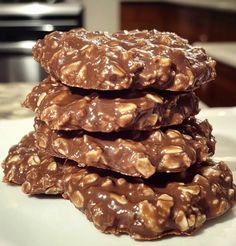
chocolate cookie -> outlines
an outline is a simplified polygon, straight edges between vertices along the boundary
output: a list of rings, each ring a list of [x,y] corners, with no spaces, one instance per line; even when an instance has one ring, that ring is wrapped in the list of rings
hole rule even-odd
[[[53,77],[70,86],[87,89],[108,90],[118,90],[132,88],[145,88],[150,87],[162,90],[181,91],[192,90],[209,81],[215,79],[215,61],[206,55],[204,49],[193,47],[186,40],[181,38],[174,33],[160,32],[156,30],[148,31],[147,30],[121,31],[113,34],[109,34],[105,32],[90,32],[83,29],[74,29],[67,32],[54,32],[46,36],[43,40],[38,40],[33,49],[33,56]]]
[[[154,92],[143,92],[139,91],[131,92],[126,91],[120,92],[99,92],[77,89],[73,89],[55,81],[48,77],[33,89],[26,99],[23,105],[35,111],[38,118],[46,123],[51,129],[60,130],[75,130],[82,129],[93,132],[95,131],[108,132],[131,129],[140,130],[151,130],[170,125],[180,124],[185,119],[198,113],[198,99],[194,93],[176,94],[170,94]]]
[[[221,216],[223,214],[232,207],[235,202],[235,187],[232,182],[232,173],[224,162],[216,163],[209,160],[198,165],[191,166],[186,172],[173,174],[167,173],[157,174],[148,180],[144,180],[140,178],[125,177],[115,173],[104,170],[91,168],[82,168],[76,167],[74,162],[51,157],[44,152],[40,152],[35,146],[35,135],[32,133],[22,139],[19,144],[11,148],[7,157],[3,163],[4,173],[5,174],[4,181],[22,184],[23,191],[29,194],[37,194],[41,193],[52,194],[63,194],[64,198],[68,199],[87,216],[89,220],[93,222],[97,228],[104,232],[117,234],[126,233],[135,239],[140,240],[150,240],[162,237],[166,235],[189,235],[204,224],[206,220]]]
[[[12,147],[9,151],[7,158],[3,161],[2,166],[4,170],[4,177],[3,181],[9,183],[14,183],[22,186],[23,192],[30,194],[61,194],[63,191],[63,171],[62,171],[64,160],[52,157],[37,149],[35,145],[35,134],[32,132],[27,135],[16,145]]]
[[[114,133],[90,133],[82,131],[74,131],[70,132],[60,131],[53,131],[47,125],[41,121],[36,121],[35,127],[36,129],[36,145],[41,149],[53,156],[69,159],[76,161],[80,167],[89,166],[93,166],[98,168],[109,169],[131,176],[138,176],[147,178],[151,176],[156,172],[178,172],[183,171],[193,164],[201,162],[205,160],[214,153],[215,141],[211,134],[211,125],[206,121],[198,122],[193,118],[185,121],[184,124],[166,129],[157,130],[150,132],[134,132],[134,131]]]
[[[235,187],[232,183],[232,173],[225,163],[221,162],[217,164],[209,161],[193,166],[186,172],[177,174],[159,174],[148,180],[123,178],[109,174],[81,169],[76,173],[70,174],[65,177],[65,190],[64,197],[69,198],[74,205],[83,212],[96,227],[103,232],[116,234],[125,233],[137,240],[150,240],[162,237],[166,235],[189,235],[202,226],[206,220],[219,217],[231,208],[235,202]]]

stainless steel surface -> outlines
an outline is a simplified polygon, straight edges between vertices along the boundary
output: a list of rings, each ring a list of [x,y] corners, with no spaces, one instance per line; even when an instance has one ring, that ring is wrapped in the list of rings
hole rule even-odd
[[[71,2],[67,3],[67,2],[51,4],[32,2],[34,3],[15,3],[11,4],[7,3],[1,3],[0,6],[0,16],[7,16],[11,15],[16,16],[27,16],[35,18],[41,18],[47,16],[72,16],[76,15],[82,11],[82,7],[81,3],[78,1],[73,3]]]
[[[32,48],[38,38],[42,38],[48,33],[56,30],[61,31],[65,31],[77,27],[83,27],[83,9],[80,1],[58,0],[40,0],[40,3],[27,0],[0,0],[0,79],[0,83],[9,82],[40,82],[46,75],[43,69],[36,63],[32,57]],[[26,1],[29,3],[24,3]]]
[[[30,82],[34,82],[34,83],[38,82],[43,79],[46,75],[46,73],[40,67],[38,63],[32,58],[31,54],[27,55],[25,54],[21,54],[23,55],[9,55],[5,57],[0,57],[0,65],[1,69],[0,76],[0,82],[26,82],[24,81]]]
[[[17,22],[13,20],[0,20],[0,27],[37,27],[38,29],[44,31],[42,30],[48,31],[48,26],[70,26],[78,24],[76,23],[78,22],[74,19],[70,19],[62,20],[64,19],[60,19],[56,20],[18,20]]]
[[[34,47],[35,41],[20,41],[16,42],[0,42],[0,53],[16,53],[27,54],[31,54],[32,49],[33,45]],[[1,55],[0,58],[1,60]]]

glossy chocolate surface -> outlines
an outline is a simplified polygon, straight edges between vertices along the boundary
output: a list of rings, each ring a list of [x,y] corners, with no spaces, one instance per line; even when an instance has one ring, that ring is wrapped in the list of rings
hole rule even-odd
[[[67,32],[54,32],[37,41],[33,49],[33,56],[45,69],[52,76],[67,85],[86,89],[109,90],[119,90],[131,88],[139,89],[150,87],[162,90],[181,91],[192,90],[209,81],[215,79],[215,61],[208,56],[202,48],[193,47],[185,40],[173,33],[161,32],[154,30],[149,31],[145,30],[122,31],[111,34],[104,32],[90,32],[84,29],[74,29]]]
[[[58,130],[74,130],[83,129],[92,132],[110,132],[130,129],[135,130],[153,130],[164,126],[180,124],[185,119],[198,113],[198,99],[193,92],[178,94],[174,93],[165,93],[158,91],[130,91],[102,92],[71,88],[60,83],[49,77],[33,88],[23,104],[34,111],[39,119],[45,122],[51,129]]]
[[[156,172],[180,172],[185,170],[193,164],[202,162],[214,154],[215,142],[214,138],[211,134],[212,129],[210,125],[207,121],[197,122],[195,118],[187,119],[183,124],[177,126],[148,132],[132,131],[113,133],[92,133],[81,131],[52,131],[45,123],[36,120],[35,129],[36,127],[36,145],[41,149],[53,156],[74,160],[82,167],[87,166],[92,166],[104,169],[108,169],[131,176],[139,176],[147,178],[151,176]]]
[[[62,166],[64,160],[48,156],[44,152],[40,151],[36,148],[35,141],[35,135],[33,131],[27,135],[23,137],[21,141],[16,145],[12,146],[9,151],[8,155],[2,164],[4,171],[4,176],[3,181],[9,183],[14,183],[22,186],[23,192],[30,194],[61,194],[63,191],[63,186],[62,181],[63,177]]]

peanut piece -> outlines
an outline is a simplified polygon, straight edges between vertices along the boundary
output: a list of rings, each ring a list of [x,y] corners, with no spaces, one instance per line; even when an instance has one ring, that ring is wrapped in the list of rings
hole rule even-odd
[[[146,227],[157,233],[163,232],[162,231],[158,223],[157,214],[157,209],[150,203],[146,200],[143,201],[138,204],[139,209],[139,213],[138,213],[143,222]]]
[[[154,174],[155,172],[155,168],[151,163],[148,158],[144,157],[145,158],[139,158],[134,164],[135,167],[138,172],[142,174],[145,178],[147,178]]]
[[[56,138],[58,139],[54,140],[53,145],[54,146],[56,147],[58,152],[64,156],[66,156],[68,153],[68,147],[66,141],[62,138]]]
[[[16,155],[12,156],[10,159],[6,160],[9,162],[7,163],[16,162],[20,160],[20,155]]]
[[[78,191],[73,192],[73,194],[71,196],[72,203],[78,208],[82,208],[84,204],[84,198],[80,191],[76,190]]]
[[[120,117],[119,118],[117,121],[117,122],[120,127],[124,127],[128,125],[132,120],[133,119],[133,115],[131,114],[126,114],[128,115],[123,115]]]
[[[34,154],[33,155],[29,157],[28,162],[29,166],[38,165],[40,164],[40,160],[38,156],[39,155]]]
[[[187,231],[189,228],[188,222],[186,217],[183,211],[181,210],[179,210],[176,215],[175,218],[175,222],[178,226],[181,231]]]
[[[160,161],[160,166],[168,169],[175,169],[180,167],[180,163],[177,161],[171,158],[172,157],[168,154],[165,154],[162,158],[161,163]]]
[[[90,173],[92,174],[85,175],[83,178],[83,184],[90,184],[94,182],[98,179],[98,175],[94,173]]]
[[[117,110],[120,114],[124,115],[125,114],[129,114],[135,112],[135,111],[137,108],[137,106],[133,103],[119,103],[117,106]]]
[[[86,161],[88,163],[95,163],[93,162],[97,163],[100,159],[102,152],[103,151],[99,148],[98,148],[95,150],[88,151],[85,155]]]
[[[120,196],[116,194],[112,193],[111,192],[110,197],[115,200],[119,203],[124,205],[128,203],[128,201],[124,195]]]
[[[57,163],[55,162],[51,162],[47,167],[47,169],[51,171],[55,171],[57,168]]]
[[[163,99],[159,96],[151,94],[146,94],[145,97],[155,102],[155,103],[162,104],[163,103]]]
[[[161,154],[177,154],[183,152],[183,151],[182,147],[173,145],[170,145],[168,146],[163,149],[162,148]]]
[[[46,92],[42,92],[44,93],[40,94],[39,98],[38,96],[37,107],[39,107],[45,97],[46,97],[47,93]]]
[[[167,130],[166,135],[171,138],[177,138],[181,136],[180,132],[176,130]]]

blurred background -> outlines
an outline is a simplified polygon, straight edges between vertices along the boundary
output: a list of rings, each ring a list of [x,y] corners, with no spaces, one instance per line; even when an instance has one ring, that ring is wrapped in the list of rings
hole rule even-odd
[[[33,59],[31,56],[31,49],[37,39],[41,38],[46,34],[55,30],[60,30],[65,31],[77,27],[84,27],[90,30],[104,30],[112,32],[122,29],[151,29],[155,28],[161,31],[171,31],[189,40],[191,44],[204,47],[211,56],[217,60],[217,78],[215,82],[205,85],[197,92],[203,102],[208,106],[236,106],[236,0],[148,0],[150,1],[141,0],[37,0],[33,1],[29,0],[0,0],[0,105],[6,105],[5,111],[9,111],[8,103],[14,99],[17,105],[33,85],[41,80],[45,77],[45,73]]]

